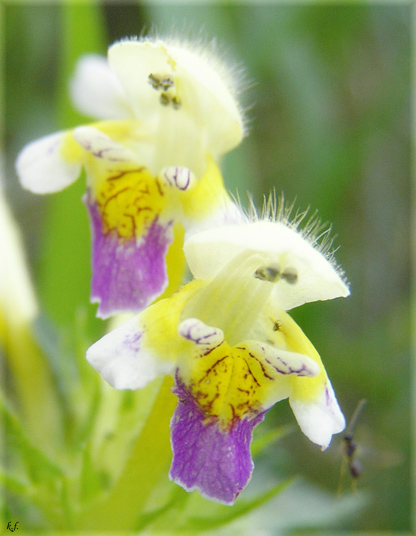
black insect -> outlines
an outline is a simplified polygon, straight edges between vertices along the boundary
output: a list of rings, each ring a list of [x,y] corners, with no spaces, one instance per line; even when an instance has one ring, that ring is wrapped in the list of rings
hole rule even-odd
[[[358,446],[354,439],[353,433],[358,419],[363,408],[366,403],[366,398],[359,401],[353,414],[349,424],[343,437],[343,449],[344,459],[341,468],[341,473],[338,494],[341,490],[346,465],[348,466],[350,475],[353,483],[353,488],[355,491],[358,478],[362,473],[362,466],[360,462],[356,457],[356,452]]]

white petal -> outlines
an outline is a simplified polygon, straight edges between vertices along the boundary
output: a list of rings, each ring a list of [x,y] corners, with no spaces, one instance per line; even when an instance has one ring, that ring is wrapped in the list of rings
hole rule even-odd
[[[95,127],[85,126],[74,128],[74,137],[77,142],[81,146],[95,157],[108,161],[113,162],[136,161],[136,157],[135,153],[115,141]]]
[[[90,54],[84,56],[78,61],[75,72],[70,84],[71,97],[75,106],[81,113],[99,120],[118,120],[132,118],[133,113],[128,103],[122,87],[115,73],[111,70],[105,57],[94,54]]]
[[[141,339],[144,329],[140,324],[139,316],[135,316],[116,329],[106,335],[90,347],[87,351],[86,357],[88,361],[102,376],[108,383],[117,389],[138,389],[145,386],[159,375],[171,373],[173,366],[172,362],[159,360],[149,351],[143,347]]]
[[[217,272],[237,255],[245,251],[248,257],[254,254],[262,254],[265,262],[258,268],[264,271],[269,268],[283,274],[294,274],[294,279],[290,280],[289,276],[276,278],[273,294],[275,300],[285,311],[304,303],[319,300],[325,300],[349,295],[349,289],[332,263],[297,232],[280,222],[259,221],[240,225],[222,226],[194,234],[186,240],[184,249],[188,264],[195,278],[209,279],[215,276]]]
[[[81,168],[80,163],[71,163],[64,160],[61,150],[67,132],[62,131],[41,138],[32,142],[25,146],[18,156],[16,163],[16,168],[19,179],[23,187],[35,193],[40,194],[50,193],[59,191],[65,188],[74,182],[80,174]]]
[[[321,446],[323,450],[327,448],[331,440],[333,434],[341,432],[345,427],[345,419],[340,409],[331,384],[328,379],[326,385],[322,391],[320,396],[317,401],[312,402],[302,401],[291,398],[289,400],[291,407],[299,425],[305,435],[313,442]]]

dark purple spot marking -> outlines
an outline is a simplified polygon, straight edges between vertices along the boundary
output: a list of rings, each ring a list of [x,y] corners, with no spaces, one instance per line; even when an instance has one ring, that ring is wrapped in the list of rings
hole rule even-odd
[[[213,372],[217,376],[218,374],[216,370],[215,370],[218,365],[227,358],[230,357],[227,355],[223,357],[215,362],[206,372],[204,376],[200,379],[198,383],[200,383],[207,378],[210,373]]]

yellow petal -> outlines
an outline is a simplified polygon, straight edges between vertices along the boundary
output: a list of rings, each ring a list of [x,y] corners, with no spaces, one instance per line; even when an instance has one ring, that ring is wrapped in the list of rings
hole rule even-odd
[[[204,285],[204,281],[195,281],[186,285],[170,298],[158,302],[149,307],[140,315],[142,324],[144,329],[143,340],[143,345],[150,350],[162,360],[175,360],[181,355],[188,352],[190,343],[178,334],[178,328],[181,321],[180,318],[182,311],[186,303],[195,292]]]
[[[238,208],[231,200],[225,188],[221,173],[215,161],[212,156],[207,155],[206,160],[206,171],[199,181],[196,182],[194,186],[180,193],[179,198],[183,208],[186,228],[192,232],[229,222],[241,221],[242,215]]]

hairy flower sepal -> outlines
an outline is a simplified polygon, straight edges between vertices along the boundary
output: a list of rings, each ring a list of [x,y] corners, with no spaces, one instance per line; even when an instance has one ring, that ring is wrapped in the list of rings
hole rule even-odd
[[[92,301],[100,303],[98,315],[104,317],[123,312],[137,312],[163,293],[167,283],[165,257],[173,238],[173,228],[176,227],[176,255],[172,263],[177,271],[175,283],[179,284],[185,265],[181,248],[184,231],[234,219],[238,212],[226,193],[216,163],[219,157],[240,142],[244,132],[241,114],[226,76],[221,77],[217,64],[201,52],[191,51],[178,45],[167,46],[163,42],[145,39],[119,42],[109,48],[109,64],[95,57],[82,61],[72,86],[75,100],[84,111],[100,119],[99,123],[53,134],[28,144],[17,159],[17,171],[22,185],[33,192],[41,194],[56,192],[72,184],[80,174],[82,167],[86,169],[87,193],[85,199],[91,222],[93,247],[92,260]]]
[[[262,257],[254,256],[241,263],[234,262],[224,267],[211,281],[197,280],[185,286],[171,298],[158,302],[97,342],[87,351],[87,359],[112,386],[121,389],[141,388],[159,374],[170,373],[175,379],[175,391],[179,401],[171,422],[171,437],[173,457],[170,477],[189,491],[198,489],[205,497],[231,505],[251,477],[253,465],[250,453],[250,444],[254,427],[263,419],[266,411],[276,402],[288,398],[300,426],[310,439],[324,448],[329,444],[332,434],[342,430],[345,422],[318,354],[296,323],[272,301],[273,283],[243,274],[255,271]]]

